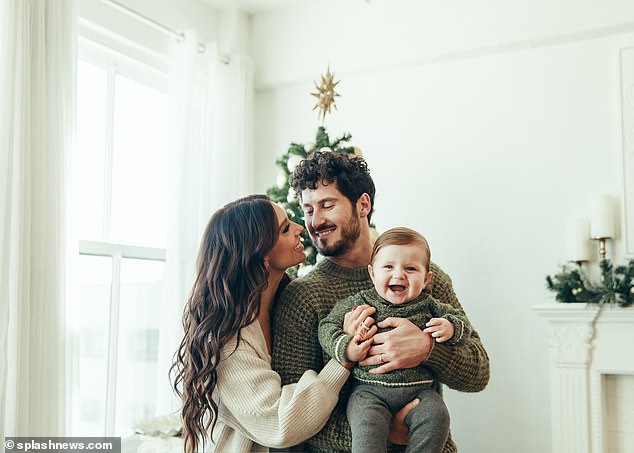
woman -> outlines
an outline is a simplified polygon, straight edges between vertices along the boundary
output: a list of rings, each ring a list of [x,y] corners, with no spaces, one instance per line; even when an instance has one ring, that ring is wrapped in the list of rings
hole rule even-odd
[[[270,357],[272,341],[270,313],[280,284],[286,277],[285,269],[302,262],[305,258],[300,238],[303,227],[289,220],[283,209],[263,195],[253,195],[228,204],[213,215],[205,229],[197,262],[197,276],[183,316],[184,336],[172,366],[175,390],[183,400],[182,414],[185,451],[198,451],[199,443],[205,443],[207,434],[211,436],[212,450],[218,452],[268,451],[268,447],[283,448],[300,443],[318,432],[326,422],[337,401],[339,392],[349,375],[348,368],[332,359],[320,373],[308,369],[297,384],[282,386],[279,375],[272,370]],[[360,322],[357,312],[347,318],[349,330],[354,332]]]

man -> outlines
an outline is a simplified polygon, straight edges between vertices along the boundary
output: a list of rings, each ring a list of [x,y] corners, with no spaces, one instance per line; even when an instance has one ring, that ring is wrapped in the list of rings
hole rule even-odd
[[[310,369],[320,371],[329,358],[323,353],[318,340],[318,324],[330,311],[337,301],[373,286],[367,269],[372,249],[370,221],[374,206],[375,188],[365,161],[360,157],[351,158],[343,154],[318,151],[298,165],[291,177],[291,185],[299,195],[304,210],[306,227],[320,254],[324,257],[309,274],[290,283],[283,292],[275,308],[273,362],[273,368],[281,375],[283,384],[297,382],[305,370]],[[438,381],[460,391],[475,392],[482,390],[489,381],[489,359],[476,331],[463,345],[455,346],[433,342],[431,337],[406,319],[389,318],[378,324],[380,328],[393,327],[390,331],[375,335],[374,343],[362,365],[382,364],[375,372],[384,373],[396,369],[414,367],[423,362],[434,370]],[[303,448],[307,451],[327,452],[350,451],[351,437],[346,417],[346,402],[349,389],[344,387],[337,405],[329,421],[321,432],[307,441]],[[434,277],[427,289],[439,301],[450,304],[462,311],[448,275],[432,262],[430,268]],[[450,434],[442,453],[457,452]],[[402,409],[395,417],[401,421],[411,407]]]

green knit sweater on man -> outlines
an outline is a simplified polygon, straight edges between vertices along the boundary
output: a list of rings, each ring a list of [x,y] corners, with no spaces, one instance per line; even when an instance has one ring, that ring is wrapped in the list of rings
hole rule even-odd
[[[308,368],[319,372],[330,358],[321,348],[318,338],[318,323],[328,315],[337,301],[372,287],[372,283],[366,266],[352,269],[339,266],[325,258],[308,275],[293,281],[286,287],[274,309],[274,342],[271,366],[281,375],[283,385],[296,382]],[[425,363],[435,374],[435,380],[459,391],[478,392],[485,388],[489,379],[489,359],[476,331],[472,330],[471,335],[466,341],[458,345],[439,343],[434,345]],[[350,388],[347,384],[341,391],[339,402],[325,427],[316,435],[306,441],[302,450],[312,452],[349,452],[351,448],[351,434],[346,415],[346,404]],[[449,276],[431,262],[432,281],[425,290],[441,303],[447,303],[464,312],[456,296]],[[455,453],[457,449],[450,435],[442,453]]]

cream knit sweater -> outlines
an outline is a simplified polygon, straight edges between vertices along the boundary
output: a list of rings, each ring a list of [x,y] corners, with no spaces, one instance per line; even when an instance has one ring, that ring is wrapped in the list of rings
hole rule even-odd
[[[219,419],[212,436],[213,442],[206,441],[207,451],[225,453],[256,452],[268,452],[270,448],[283,448],[300,443],[317,433],[324,426],[337,402],[340,390],[349,376],[349,371],[333,359],[318,373],[311,370],[306,371],[296,384],[282,386],[280,376],[271,369],[271,360],[260,325],[256,321],[241,330],[241,338],[237,351],[235,337],[223,349],[221,362],[218,368],[218,383],[213,396],[219,407]]]

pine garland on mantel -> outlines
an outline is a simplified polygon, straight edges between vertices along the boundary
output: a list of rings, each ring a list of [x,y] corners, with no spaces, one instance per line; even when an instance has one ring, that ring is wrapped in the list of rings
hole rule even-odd
[[[617,304],[623,308],[634,304],[634,260],[630,260],[627,266],[622,265],[614,267],[610,260],[600,260],[600,283],[596,284],[590,281],[579,265],[574,268],[563,266],[560,273],[546,277],[547,289],[554,292],[556,300],[560,302],[571,303]]]

